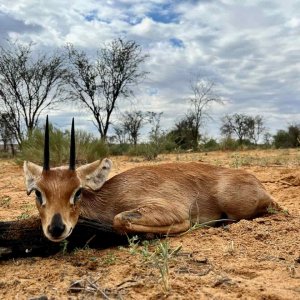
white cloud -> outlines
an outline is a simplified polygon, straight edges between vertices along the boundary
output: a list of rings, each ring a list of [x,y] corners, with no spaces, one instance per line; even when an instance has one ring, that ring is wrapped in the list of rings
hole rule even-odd
[[[150,54],[146,67],[150,72],[149,79],[136,89],[136,100],[143,110],[164,111],[163,125],[169,127],[179,118],[183,116],[187,109],[186,99],[189,93],[189,81],[192,75],[198,73],[204,77],[215,81],[218,93],[226,101],[227,105],[213,108],[214,121],[207,124],[211,134],[218,135],[221,116],[226,113],[241,112],[256,114],[264,114],[271,130],[277,130],[280,123],[282,128],[289,122],[295,122],[299,119],[300,103],[300,87],[298,80],[300,73],[300,2],[296,0],[276,1],[267,0],[263,1],[254,0],[240,1],[226,0],[204,1],[123,0],[97,1],[92,0],[58,1],[19,0],[11,1],[0,0],[1,22],[5,25],[0,33],[0,37],[17,37],[24,41],[34,41],[44,47],[61,46],[68,42],[91,49],[118,36],[134,39],[143,46],[144,50]]]

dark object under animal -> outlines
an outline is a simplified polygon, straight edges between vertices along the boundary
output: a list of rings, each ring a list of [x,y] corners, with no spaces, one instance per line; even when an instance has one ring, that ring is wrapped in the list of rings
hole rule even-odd
[[[63,250],[63,244],[52,242],[45,237],[42,230],[40,218],[37,215],[24,220],[0,222],[0,259],[5,259],[17,257],[42,256],[50,256]],[[71,250],[75,248],[81,248],[88,245],[89,247],[102,249],[113,246],[122,245],[127,244],[127,237],[116,233],[111,227],[92,220],[90,220],[80,217],[78,222],[72,234],[67,241],[67,249]]]

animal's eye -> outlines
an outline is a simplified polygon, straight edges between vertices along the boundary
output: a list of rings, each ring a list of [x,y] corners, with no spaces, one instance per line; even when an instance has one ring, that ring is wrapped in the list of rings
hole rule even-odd
[[[39,190],[35,190],[36,199],[39,203],[41,206],[43,203],[43,201],[41,192]]]
[[[82,192],[82,189],[81,188],[77,190],[74,196],[74,205],[75,203],[75,202],[79,200]]]

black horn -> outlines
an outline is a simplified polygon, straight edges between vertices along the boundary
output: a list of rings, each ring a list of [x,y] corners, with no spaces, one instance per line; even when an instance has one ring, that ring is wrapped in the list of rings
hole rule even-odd
[[[50,157],[49,148],[49,127],[48,120],[48,116],[47,114],[46,120],[45,131],[44,148],[44,158],[43,169],[44,171],[48,171],[50,169],[49,166]]]
[[[75,150],[75,138],[74,121],[74,117],[72,120],[71,134],[70,149],[70,160],[69,169],[71,170],[75,170],[76,151]]]

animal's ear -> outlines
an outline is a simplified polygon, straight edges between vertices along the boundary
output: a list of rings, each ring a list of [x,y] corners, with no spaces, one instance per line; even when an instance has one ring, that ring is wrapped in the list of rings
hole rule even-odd
[[[112,166],[112,161],[106,158],[102,160],[102,161],[98,160],[92,163],[85,165],[82,166],[76,169],[77,174],[81,181],[81,183],[82,187],[89,188],[93,190],[99,190],[106,180],[111,170]]]
[[[40,177],[42,173],[42,167],[35,164],[31,162],[25,161],[24,160],[23,170],[24,168],[25,181],[27,193],[29,195],[36,186],[36,182]]]

